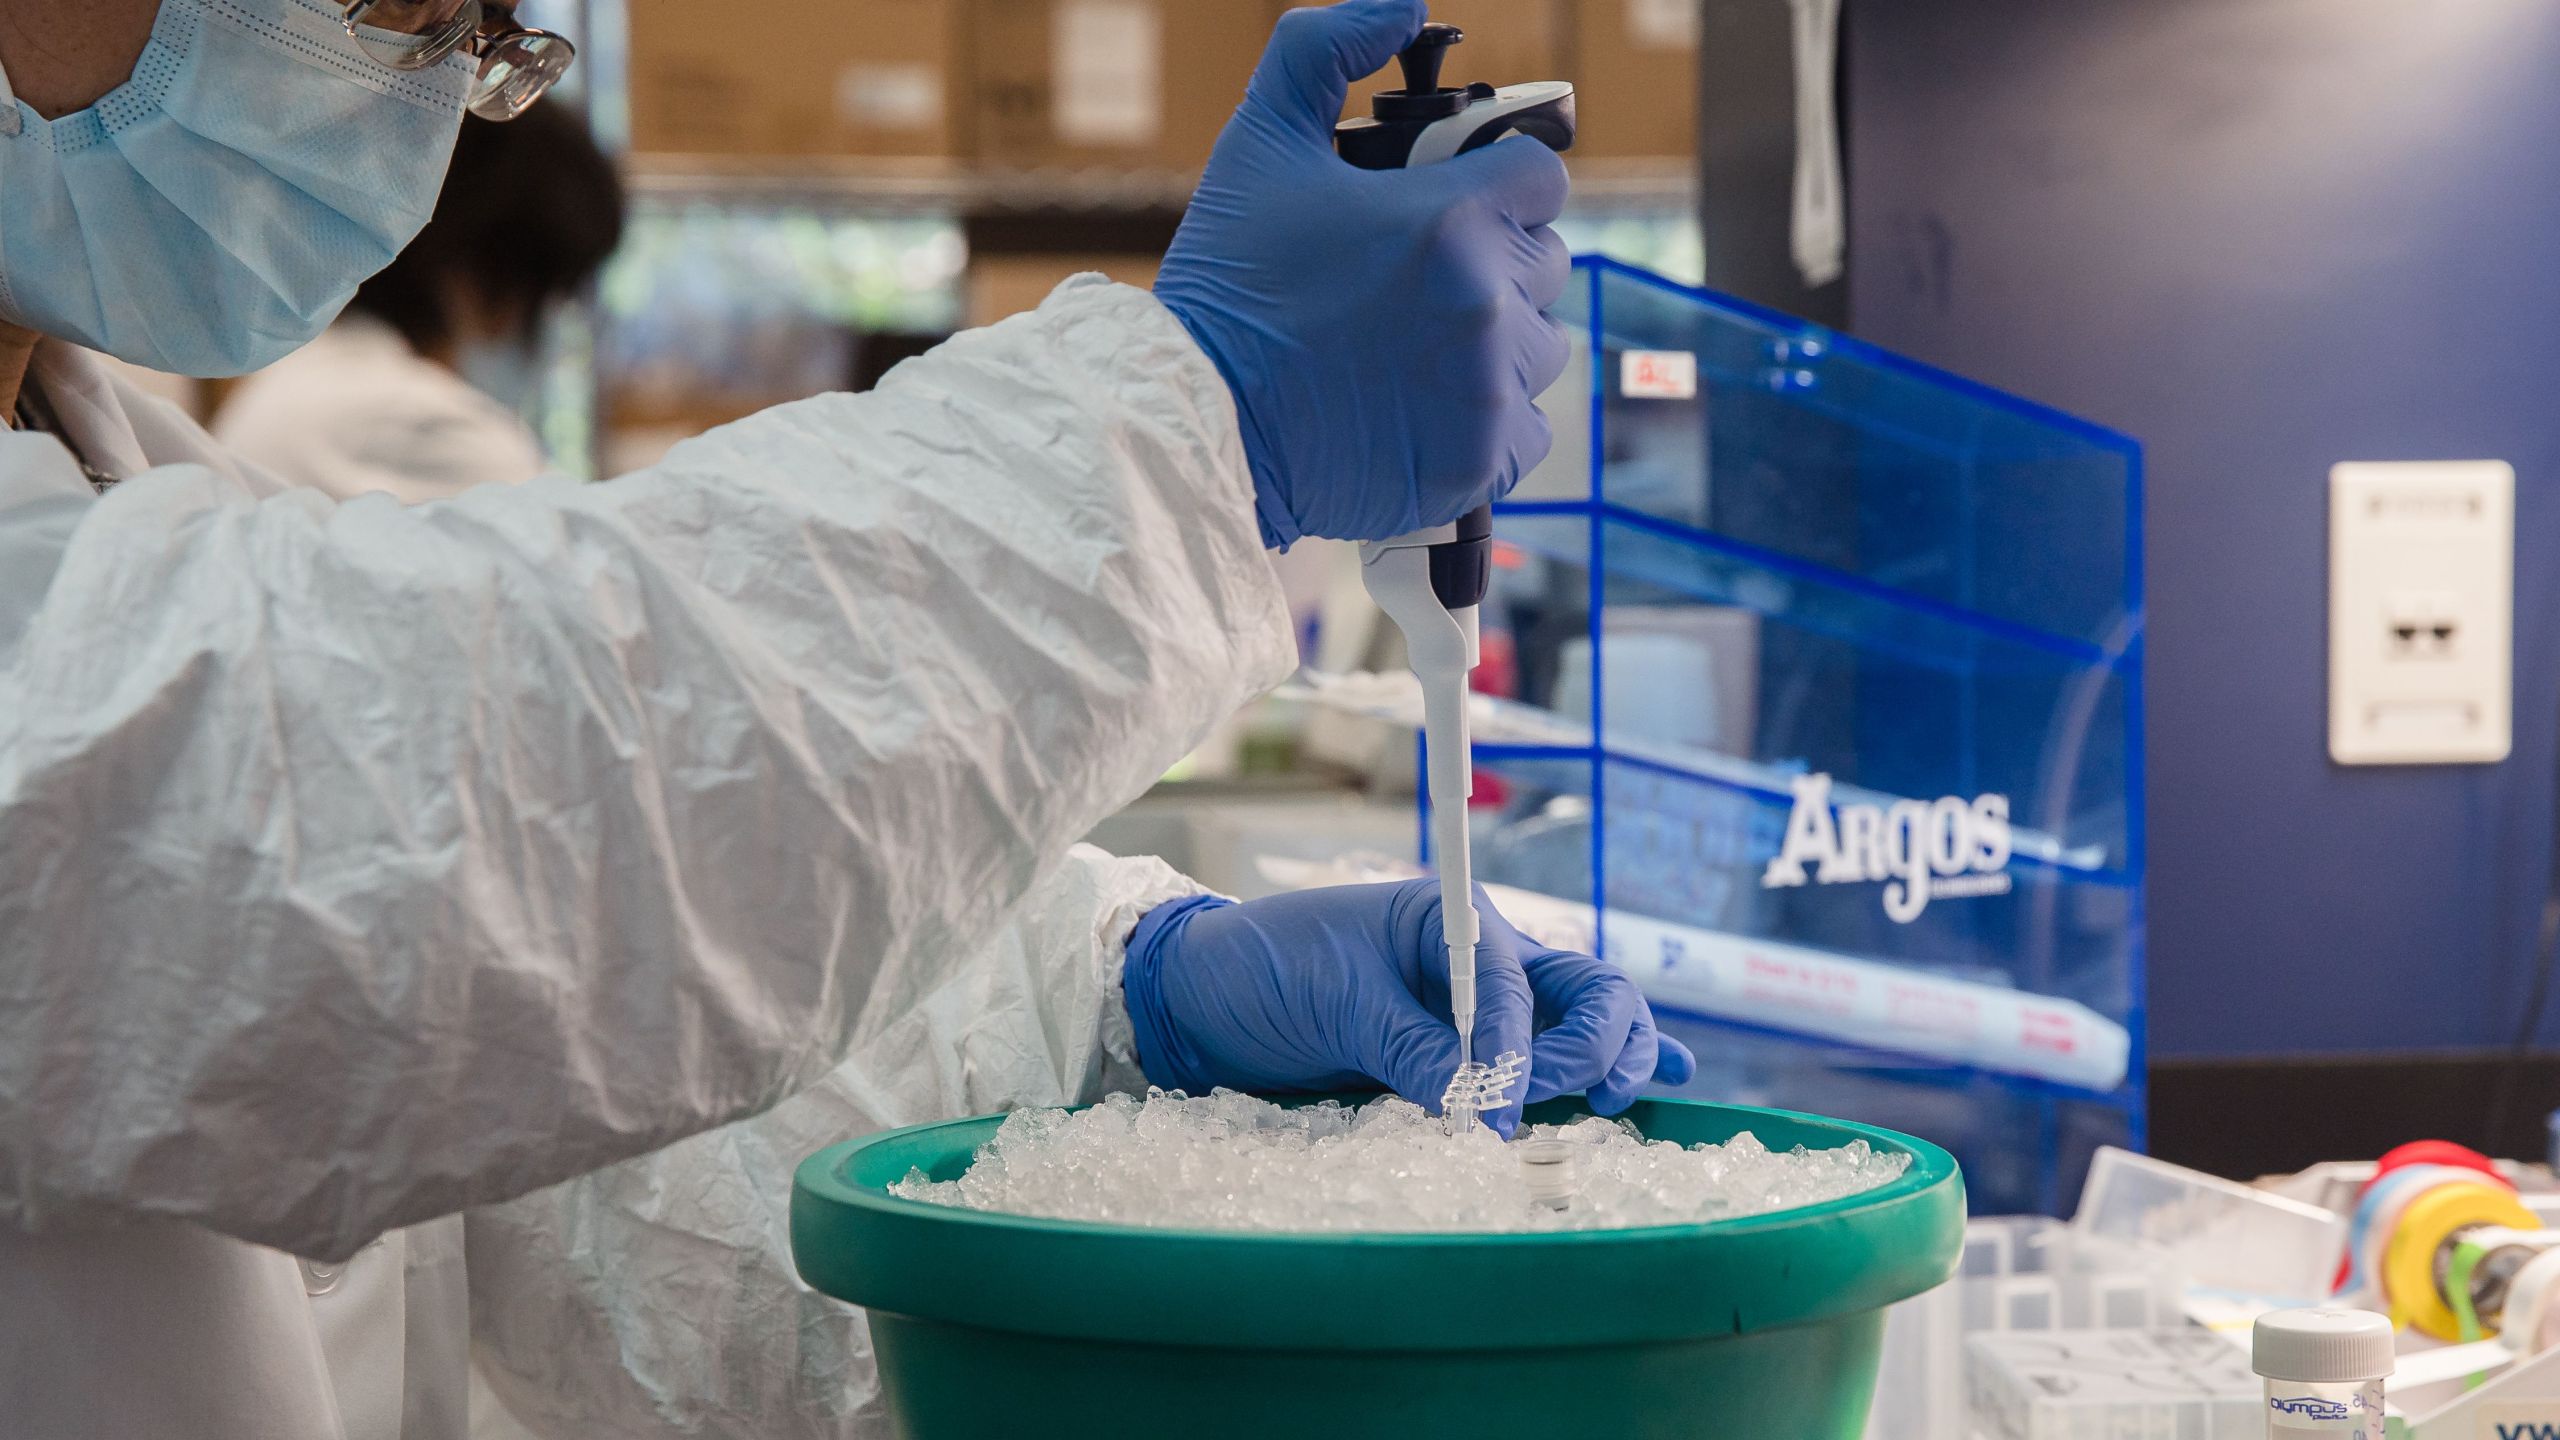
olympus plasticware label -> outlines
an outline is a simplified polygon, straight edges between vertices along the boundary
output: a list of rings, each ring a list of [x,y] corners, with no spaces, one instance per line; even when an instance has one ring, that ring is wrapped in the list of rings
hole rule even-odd
[[[2009,800],[2003,795],[1895,801],[1887,805],[1831,804],[1832,776],[1814,773],[1792,780],[1793,803],[1781,849],[1765,868],[1761,884],[1766,890],[1816,884],[1884,883],[1883,908],[1897,924],[1915,921],[1932,900],[2006,894],[2012,887],[2006,868],[2013,850]]]
[[[2320,1440],[2382,1440],[2384,1415],[2381,1384],[2377,1382],[2342,1394],[2332,1387],[2329,1392],[2281,1390],[2271,1382],[2266,1400],[2269,1440],[2295,1440],[2299,1437],[2316,1437]]]

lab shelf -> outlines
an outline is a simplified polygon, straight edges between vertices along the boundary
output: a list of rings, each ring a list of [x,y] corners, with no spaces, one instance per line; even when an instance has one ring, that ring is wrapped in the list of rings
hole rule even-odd
[[[2128,658],[2130,636],[2110,636],[2111,645],[2054,633],[1913,593],[1793,555],[1603,501],[1592,503],[1531,501],[1498,505],[1496,513],[1525,521],[1544,520],[1586,523],[1596,518],[1615,573],[1690,592],[1700,600],[1761,610],[1791,600],[1790,620],[1867,644],[1888,644],[1917,663],[1979,666],[2002,663],[2004,649],[2041,652],[2041,658],[2019,655],[2007,663],[2115,667]],[[1560,559],[1588,555],[1588,534],[1559,537],[1553,528],[1524,523],[1512,526],[1511,539]],[[1770,576],[1797,582],[1782,589],[1765,583]]]
[[[723,155],[632,154],[626,177],[634,195],[646,201],[800,205],[877,213],[964,214],[1017,211],[1179,212],[1199,179],[1193,172],[1172,169],[1008,168],[951,160],[842,157],[743,157]],[[1570,161],[1577,211],[1694,212],[1695,166],[1686,160],[1587,160]]]
[[[2141,455],[2130,439],[1833,333],[1599,258],[1582,258],[1559,317],[1574,340],[1576,365],[1546,401],[1558,450],[1497,512],[1496,582],[1483,616],[1495,701],[1476,725],[1478,877],[1546,905],[1646,984],[1672,1028],[1702,1047],[1702,1091],[1871,1120],[1940,1140],[1962,1157],[1983,1214],[2058,1210],[2100,1145],[2140,1146],[2144,1128]]]

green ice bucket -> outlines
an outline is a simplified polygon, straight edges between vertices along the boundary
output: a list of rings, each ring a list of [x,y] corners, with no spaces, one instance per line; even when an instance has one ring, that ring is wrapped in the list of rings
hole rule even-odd
[[[1958,1167],[1943,1149],[1893,1131],[1790,1112],[1649,1098],[1626,1113],[1648,1137],[1695,1145],[1751,1131],[1773,1149],[1838,1147],[1857,1139],[1913,1157],[1899,1181],[1861,1195],[1761,1217],[1601,1232],[1298,1235],[1143,1228],[1007,1216],[892,1198],[886,1188],[917,1168],[936,1181],[956,1178],[1002,1122],[999,1115],[886,1132],[821,1150],[798,1168],[790,1226],[797,1270],[818,1291],[867,1307],[886,1396],[910,1440],[968,1437],[1219,1437],[1223,1440],[1472,1437],[1856,1440],[1876,1381],[1885,1307],[1946,1281],[1960,1258],[1965,1205]],[[1566,1122],[1590,1112],[1576,1100],[1530,1106],[1531,1122]]]

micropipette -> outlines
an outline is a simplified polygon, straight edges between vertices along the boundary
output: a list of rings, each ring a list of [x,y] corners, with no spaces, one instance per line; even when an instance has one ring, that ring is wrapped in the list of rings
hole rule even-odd
[[[1473,787],[1467,711],[1467,677],[1479,660],[1478,611],[1491,579],[1492,517],[1488,506],[1441,526],[1362,546],[1363,576],[1367,591],[1402,632],[1423,697],[1430,800],[1448,954],[1452,1019],[1458,1033],[1460,1067],[1470,1064],[1476,1011],[1475,949],[1481,934],[1473,903],[1467,810]],[[1370,117],[1345,120],[1336,129],[1336,148],[1347,161],[1364,169],[1399,169],[1444,161],[1518,132],[1563,152],[1572,145],[1575,123],[1574,87],[1562,81],[1443,88],[1438,78],[1449,47],[1464,39],[1458,27],[1432,22],[1398,56],[1405,88],[1375,94]]]

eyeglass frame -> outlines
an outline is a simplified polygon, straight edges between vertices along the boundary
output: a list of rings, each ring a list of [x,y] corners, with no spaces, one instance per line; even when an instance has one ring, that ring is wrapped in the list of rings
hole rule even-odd
[[[394,66],[364,44],[358,30],[365,16],[387,0],[335,0],[343,10],[342,25],[362,55],[388,69],[425,68],[460,50],[482,63],[483,71],[493,49],[502,43],[528,38],[555,42],[570,58],[527,102],[528,106],[547,92],[577,55],[574,43],[558,33],[524,25],[516,19],[517,0],[468,0],[455,11],[456,20],[475,5],[479,17],[449,42],[421,47],[430,57],[411,67]]]

